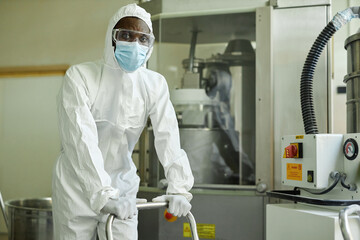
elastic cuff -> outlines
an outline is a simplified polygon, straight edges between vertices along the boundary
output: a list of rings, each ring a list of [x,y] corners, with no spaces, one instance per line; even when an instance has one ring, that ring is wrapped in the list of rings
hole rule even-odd
[[[190,192],[185,192],[187,193],[167,193],[167,195],[181,195],[185,197],[189,202],[192,200],[193,196]]]
[[[111,189],[106,189],[94,194],[95,196],[90,202],[91,207],[94,211],[96,214],[100,214],[100,212],[109,200],[110,199],[115,199],[119,198],[119,191],[118,189],[110,188]]]

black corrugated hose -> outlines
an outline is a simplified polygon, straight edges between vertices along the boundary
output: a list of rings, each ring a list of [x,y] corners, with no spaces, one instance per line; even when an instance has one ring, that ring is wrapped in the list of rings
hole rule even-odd
[[[301,105],[303,121],[306,134],[318,134],[318,129],[315,115],[313,99],[313,77],[316,66],[319,58],[322,52],[328,41],[336,31],[336,29],[333,23],[329,21],[329,24],[323,29],[312,46],[307,56],[303,69],[301,77],[300,91],[301,95]]]

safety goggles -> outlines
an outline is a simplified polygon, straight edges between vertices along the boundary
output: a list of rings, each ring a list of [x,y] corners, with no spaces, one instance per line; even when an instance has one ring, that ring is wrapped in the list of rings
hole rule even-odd
[[[136,41],[140,44],[145,46],[150,47],[153,45],[155,38],[152,34],[131,30],[125,29],[113,29],[112,33],[113,39],[114,42],[119,41],[133,42]]]

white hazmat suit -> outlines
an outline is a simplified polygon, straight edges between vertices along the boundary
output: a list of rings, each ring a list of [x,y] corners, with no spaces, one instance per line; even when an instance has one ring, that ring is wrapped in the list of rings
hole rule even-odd
[[[160,161],[163,166],[168,183],[167,194],[179,194],[184,196],[190,201],[193,196],[189,193],[194,181],[186,153],[180,148],[178,125],[173,107],[170,101],[167,83],[163,76],[142,66],[133,72],[125,72],[119,65],[114,55],[114,48],[112,44],[112,30],[119,20],[124,17],[136,17],[142,19],[153,32],[149,14],[135,4],[130,4],[120,9],[110,20],[106,35],[104,57],[101,61],[90,62],[72,66],[66,73],[58,98],[59,128],[62,145],[61,154],[54,167],[53,178],[53,208],[54,230],[55,239],[78,240],[85,240],[94,239],[97,233],[104,240],[105,222],[108,215],[100,212],[110,199],[129,198],[135,199],[139,186],[139,178],[136,173],[136,167],[130,157],[149,116],[152,122],[155,138],[155,145]],[[137,239],[137,216],[131,219],[121,220],[116,219],[113,226],[115,239]],[[152,47],[148,52],[147,60],[150,56]]]

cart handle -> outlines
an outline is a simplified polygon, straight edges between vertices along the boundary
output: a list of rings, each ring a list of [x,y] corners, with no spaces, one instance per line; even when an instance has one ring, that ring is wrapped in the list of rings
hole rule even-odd
[[[168,207],[168,202],[150,202],[148,203],[142,203],[136,204],[137,210],[154,209],[164,207]],[[195,219],[191,212],[190,212],[186,215],[187,219],[190,224],[191,231],[193,239],[194,240],[199,240],[198,233],[197,235],[196,223]],[[107,220],[106,225],[106,234],[107,240],[113,240],[112,228],[112,224],[116,216],[114,214],[110,214]]]
[[[348,219],[348,215],[355,213],[360,216],[360,206],[355,204],[353,204],[341,210],[339,214],[339,221],[340,227],[344,240],[352,240],[354,239],[351,233]]]

